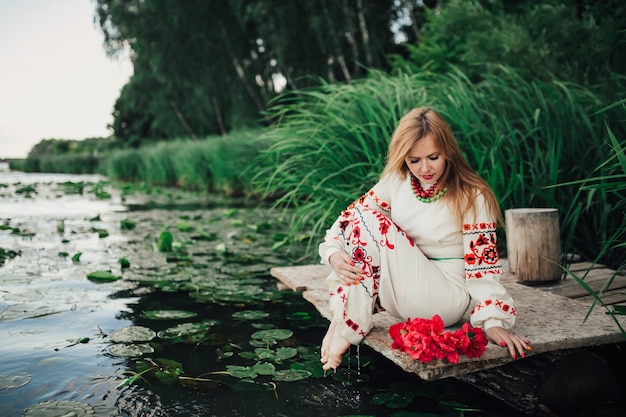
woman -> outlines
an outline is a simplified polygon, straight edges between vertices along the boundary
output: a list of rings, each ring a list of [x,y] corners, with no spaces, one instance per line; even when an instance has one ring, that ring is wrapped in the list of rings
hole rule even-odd
[[[325,370],[337,368],[350,344],[359,344],[371,329],[373,310],[379,306],[400,320],[419,317],[430,318],[437,313],[448,327],[461,320],[472,299],[471,326],[483,328],[488,338],[508,350],[514,360],[518,352],[523,358],[529,342],[510,332],[515,322],[514,302],[499,281],[502,273],[496,242],[496,227],[502,218],[495,195],[486,182],[475,173],[466,162],[450,129],[440,115],[428,108],[415,108],[401,119],[392,137],[384,170],[379,181],[372,189],[346,209],[327,232],[319,251],[322,261],[333,269],[329,276],[331,323],[322,344],[321,361]]]

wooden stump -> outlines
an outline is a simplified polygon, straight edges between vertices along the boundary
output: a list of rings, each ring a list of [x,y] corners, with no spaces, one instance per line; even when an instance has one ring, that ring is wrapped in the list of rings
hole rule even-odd
[[[510,209],[505,211],[508,259],[511,273],[515,274],[518,282],[531,284],[560,279],[562,272],[560,266],[561,258],[559,218],[557,209],[545,208],[523,208],[521,209]]]

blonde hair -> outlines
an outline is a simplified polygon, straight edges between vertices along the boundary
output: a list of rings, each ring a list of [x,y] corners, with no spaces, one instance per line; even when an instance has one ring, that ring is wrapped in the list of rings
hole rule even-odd
[[[459,226],[463,225],[463,219],[466,215],[470,214],[476,217],[476,208],[474,202],[478,194],[482,194],[490,216],[500,224],[504,224],[499,206],[496,197],[488,183],[477,174],[467,163],[451,130],[442,117],[436,111],[426,108],[415,108],[406,114],[399,122],[391,140],[388,151],[386,165],[380,178],[393,173],[405,178],[410,175],[410,171],[405,161],[407,155],[416,142],[428,135],[432,137],[446,163],[446,167],[438,183],[448,188],[442,200],[446,202],[454,213]]]

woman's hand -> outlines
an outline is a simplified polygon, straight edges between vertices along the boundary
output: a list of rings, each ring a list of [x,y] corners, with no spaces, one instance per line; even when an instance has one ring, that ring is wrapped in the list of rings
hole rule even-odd
[[[490,327],[484,331],[488,338],[502,347],[507,347],[512,358],[517,360],[517,354],[518,352],[523,359],[525,356],[525,350],[531,350],[530,341],[526,339],[524,339],[501,327]]]
[[[346,285],[357,284],[363,279],[361,268],[357,267],[349,255],[342,251],[336,252],[329,257],[329,264],[341,282]]]

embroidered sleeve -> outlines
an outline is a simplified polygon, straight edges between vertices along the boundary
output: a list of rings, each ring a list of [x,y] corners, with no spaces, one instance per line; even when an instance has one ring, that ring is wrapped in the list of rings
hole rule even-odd
[[[515,324],[515,311],[513,299],[500,282],[502,271],[497,245],[496,228],[496,222],[487,215],[483,199],[480,195],[477,199],[478,208],[476,219],[464,222],[463,227],[464,257],[467,288],[475,304],[471,312],[470,321],[473,326],[486,328],[500,326],[509,329]]]
[[[382,180],[373,187],[366,193],[360,197],[348,206],[348,209],[360,206],[374,210],[390,218],[391,214],[391,205],[389,201],[388,190],[386,186],[387,180]]]
[[[382,179],[366,193],[350,204],[346,209],[351,209],[355,207],[365,207],[376,211],[384,215],[385,217],[390,218],[391,214],[390,193],[390,182],[393,179],[388,176]],[[318,251],[321,258],[321,263],[328,264],[328,260],[332,254],[343,249],[338,237],[340,229],[340,223],[343,216],[343,211],[336,221],[326,232],[324,240],[319,246]]]

